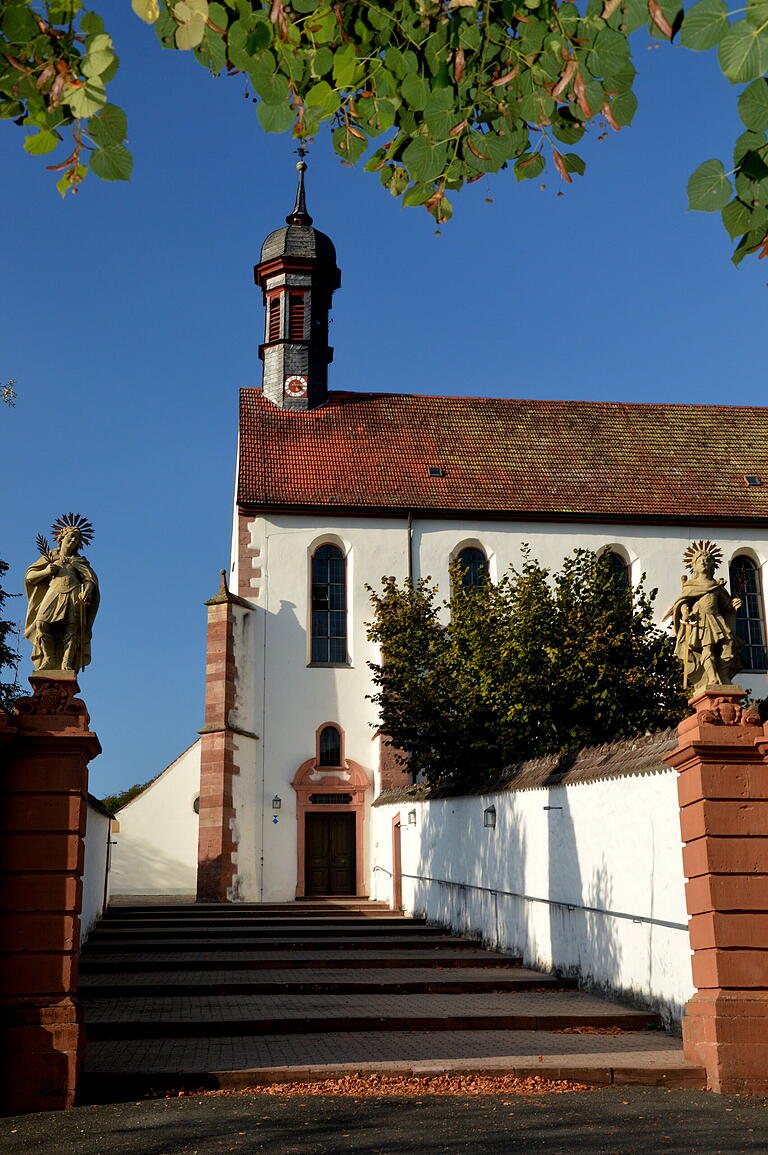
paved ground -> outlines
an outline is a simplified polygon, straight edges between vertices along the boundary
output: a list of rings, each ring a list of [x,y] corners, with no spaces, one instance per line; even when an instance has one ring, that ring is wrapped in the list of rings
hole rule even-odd
[[[350,1151],[366,1155],[434,1155],[457,1152],[508,1153],[546,1152],[550,1155],[590,1152],[620,1155],[693,1151],[711,1155],[768,1151],[768,1101],[725,1098],[701,1092],[660,1090],[651,1088],[613,1088],[586,1093],[524,1097],[508,1095],[475,1097],[365,1098],[286,1097],[248,1094],[199,1096],[116,1105],[83,1107],[70,1111],[0,1119],[0,1147],[5,1155],[212,1155],[222,1152],[269,1152],[273,1155],[334,1155]]]
[[[221,1078],[227,1070],[248,1072],[263,1068],[291,1067],[293,1079],[306,1077],[309,1067],[332,1067],[337,1071],[411,1071],[415,1065],[421,1070],[493,1070],[589,1068],[591,1076],[601,1081],[596,1071],[624,1065],[657,1069],[681,1067],[679,1041],[661,1032],[625,1032],[614,1034],[565,1034],[541,1031],[466,1031],[430,1032],[360,1032],[349,1035],[328,1033],[263,1036],[115,1040],[90,1042],[87,1054],[87,1069],[92,1074],[114,1071],[166,1074],[181,1071],[216,1072]]]

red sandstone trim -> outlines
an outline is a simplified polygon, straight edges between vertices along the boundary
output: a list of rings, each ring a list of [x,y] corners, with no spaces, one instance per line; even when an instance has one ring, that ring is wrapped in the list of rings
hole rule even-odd
[[[201,735],[201,754],[198,855],[197,900],[203,902],[225,902],[229,900],[235,872],[234,863],[235,844],[232,835],[233,802],[232,779],[238,771],[234,760],[234,735],[228,727],[229,717],[235,703],[234,608],[228,601],[208,605],[206,676],[205,728]]]
[[[768,784],[767,733],[754,716],[742,709],[744,693],[730,688],[701,694],[692,701],[697,713],[680,724],[678,747],[663,759],[679,771],[678,789],[690,933],[693,981],[698,991],[687,1005],[682,1024],[685,1058],[706,1068],[710,1088],[721,1093],[768,1095]]]
[[[305,843],[307,810],[315,810],[308,798],[315,793],[352,795],[352,803],[322,805],[323,812],[353,812],[355,816],[356,854],[356,896],[365,896],[367,892],[365,881],[364,838],[365,798],[370,786],[369,778],[362,766],[351,760],[345,760],[343,767],[336,768],[319,765],[319,760],[317,756],[303,762],[294,775],[292,784],[297,796],[297,876],[296,897],[305,897]]]

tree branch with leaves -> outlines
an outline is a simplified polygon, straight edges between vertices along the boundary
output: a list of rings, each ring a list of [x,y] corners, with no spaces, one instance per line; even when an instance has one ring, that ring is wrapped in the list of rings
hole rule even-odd
[[[342,162],[352,164],[366,158],[365,168],[407,206],[424,205],[439,223],[452,216],[451,194],[486,174],[512,168],[517,181],[539,177],[549,162],[566,184],[586,171],[585,160],[572,148],[589,132],[619,131],[630,125],[637,109],[631,36],[640,29],[694,51],[716,51],[721,70],[733,85],[743,85],[737,107],[745,129],[736,141],[732,166],[711,158],[698,167],[687,185],[690,209],[721,212],[723,224],[736,243],[733,259],[737,263],[748,253],[768,255],[768,0],[747,0],[746,6],[730,10],[724,0],[702,0],[684,9],[678,0],[581,0],[580,4],[553,0],[398,0],[333,3],[319,0],[131,0],[134,11],[155,29],[163,48],[191,52],[210,73],[243,77],[257,104],[258,120],[267,132],[291,132],[303,142],[326,129]],[[76,191],[89,169],[107,181],[130,178],[126,115],[106,98],[119,61],[100,15],[84,10],[82,0],[6,0],[0,31],[0,114],[31,130],[23,147],[36,156],[50,153],[63,141],[69,155],[53,166],[60,192]]]
[[[512,568],[499,582],[465,587],[460,568],[452,568],[450,598],[440,607],[436,588],[428,580],[400,585],[388,578],[380,592],[371,591],[374,615],[367,634],[380,648],[381,660],[370,664],[376,689],[371,698],[379,713],[380,728],[412,772],[424,775],[430,783],[450,781],[477,787],[489,783],[505,766],[534,757],[614,741],[676,725],[689,711],[672,638],[653,624],[654,591],[647,592],[643,582],[633,589],[618,581],[607,557],[577,549],[553,575],[525,550],[521,569]]]

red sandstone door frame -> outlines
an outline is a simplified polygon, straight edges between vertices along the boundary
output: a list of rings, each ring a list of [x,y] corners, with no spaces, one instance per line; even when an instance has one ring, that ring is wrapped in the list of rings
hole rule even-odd
[[[300,766],[295,775],[292,784],[297,796],[296,804],[297,822],[297,869],[296,898],[306,897],[305,855],[306,835],[306,816],[308,812],[319,813],[355,813],[355,897],[366,897],[368,893],[365,874],[364,829],[366,795],[370,786],[368,777],[362,766],[350,760],[345,760],[344,766],[338,768],[320,767],[314,757]],[[310,801],[311,795],[350,795],[352,800],[348,802],[315,804]]]
[[[402,894],[401,834],[401,816],[398,812],[392,820],[392,910],[403,910]]]

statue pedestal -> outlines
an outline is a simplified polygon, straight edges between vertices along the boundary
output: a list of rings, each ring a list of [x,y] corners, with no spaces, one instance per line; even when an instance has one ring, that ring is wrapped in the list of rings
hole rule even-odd
[[[9,1058],[0,1088],[0,1106],[6,1114],[72,1107],[84,1051],[84,1029],[75,998],[80,931],[88,762],[101,751],[97,736],[90,731],[86,705],[75,697],[79,686],[73,672],[41,671],[31,676],[33,695],[17,700],[12,718],[0,713],[0,821],[3,835],[0,856],[0,1020],[3,1051]]]
[[[706,1068],[710,1088],[718,1093],[768,1095],[768,773],[768,737],[756,713],[743,709],[745,694],[738,686],[717,686],[698,693],[691,702],[697,712],[678,726],[679,746],[664,759],[679,771],[678,787],[691,947],[693,979],[697,992],[687,1004],[682,1024],[685,1058]]]

